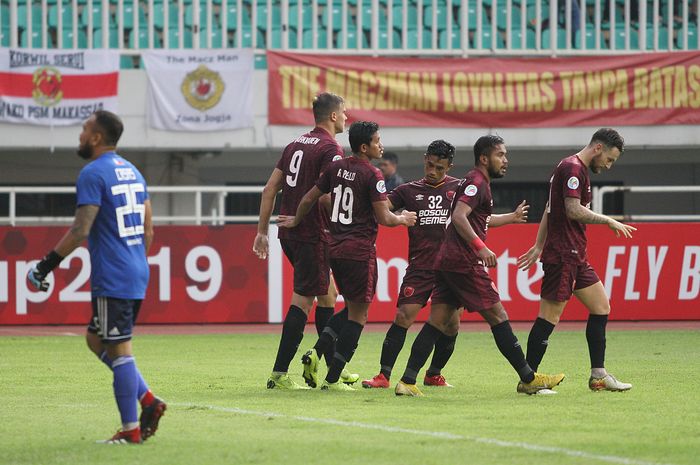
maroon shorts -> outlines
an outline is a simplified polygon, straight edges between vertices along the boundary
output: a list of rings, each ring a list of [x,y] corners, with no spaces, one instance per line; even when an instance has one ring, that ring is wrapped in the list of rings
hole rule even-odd
[[[463,307],[469,312],[476,312],[486,310],[500,302],[500,297],[496,287],[483,265],[474,265],[472,272],[468,274],[437,270],[432,300],[432,304],[447,304],[456,307]]]
[[[543,263],[544,276],[542,282],[541,297],[546,300],[562,302],[567,301],[571,298],[573,291],[588,287],[600,281],[599,277],[588,262],[580,264],[566,263]]]
[[[293,284],[295,293],[302,296],[322,296],[328,293],[330,269],[327,244],[323,242],[310,243],[286,239],[280,240],[282,248],[284,252],[294,269],[294,275]]]
[[[397,307],[407,304],[418,304],[422,307],[426,305],[430,297],[434,287],[435,279],[435,272],[432,270],[421,270],[417,269],[413,270],[409,268],[404,277],[401,286],[397,302]]]
[[[376,256],[362,261],[338,258],[330,260],[333,276],[339,292],[346,301],[350,301],[356,303],[371,303],[375,294],[378,274]]]

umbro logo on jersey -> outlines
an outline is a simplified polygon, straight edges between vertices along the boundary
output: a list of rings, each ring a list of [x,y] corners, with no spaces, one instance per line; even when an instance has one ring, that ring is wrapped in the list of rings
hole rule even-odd
[[[420,201],[424,199],[424,195],[422,194],[417,194],[415,197],[416,202],[417,201]]]
[[[120,332],[117,327],[113,327],[108,333],[109,336],[119,336],[120,334]]]

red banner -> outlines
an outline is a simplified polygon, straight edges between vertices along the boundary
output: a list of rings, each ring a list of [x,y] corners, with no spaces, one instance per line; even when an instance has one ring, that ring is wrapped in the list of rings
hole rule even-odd
[[[256,229],[255,225],[230,225],[222,227],[171,226],[156,228],[156,238],[149,258],[151,277],[147,296],[139,317],[140,323],[255,323],[280,321],[289,304],[292,291],[292,272],[273,238],[269,261],[261,261],[251,251]],[[619,239],[605,226],[589,226],[589,259],[611,296],[612,320],[700,320],[700,224],[640,224],[632,240]],[[0,324],[86,324],[91,314],[89,285],[90,263],[87,249],[82,247],[66,258],[50,277],[51,286],[48,292],[42,293],[30,289],[25,278],[28,269],[36,259],[52,248],[65,231],[65,227],[0,227]],[[491,271],[505,306],[512,320],[533,321],[537,314],[542,270],[518,271],[515,264],[516,258],[531,246],[536,234],[537,224],[496,227],[489,231],[488,244],[498,256],[498,266]],[[377,244],[379,278],[376,296],[369,312],[370,321],[380,322],[392,321],[395,313],[395,302],[406,265],[407,235],[404,228],[381,228]],[[584,320],[587,316],[586,310],[573,298],[564,314],[563,320]],[[465,314],[465,320],[479,320],[480,316]],[[420,313],[420,319],[426,319],[428,308]]]
[[[209,323],[268,322],[267,265],[250,252],[257,228],[253,224],[222,227],[166,226],[157,227],[155,239],[149,258],[151,276],[146,298],[142,306],[139,318],[139,323]],[[0,227],[0,324],[86,324],[91,316],[89,281],[90,271],[89,253],[85,247],[80,247],[61,264],[49,277],[52,284],[47,293],[37,292],[28,286],[25,277],[31,263],[51,249],[66,231],[66,227]]]
[[[640,224],[632,239],[617,238],[606,226],[588,226],[588,243],[589,261],[596,271],[611,298],[611,320],[700,320],[700,224]],[[526,272],[517,270],[516,258],[531,247],[536,237],[537,224],[507,226],[489,229],[488,245],[498,256],[498,266],[490,271],[510,318],[515,321],[534,321],[538,313],[542,274],[541,267]],[[377,246],[379,279],[375,299],[369,310],[369,322],[392,322],[396,309],[396,299],[407,262],[407,234],[403,228],[380,228]],[[566,307],[562,320],[586,320],[588,312],[574,297]],[[284,284],[284,307],[288,306],[292,291],[291,268],[285,261]],[[464,321],[479,321],[480,315],[464,313]],[[419,316],[420,321],[427,319],[429,309],[424,307]]]
[[[344,96],[351,120],[373,120],[384,126],[444,127],[534,127],[699,124],[700,117],[700,52],[656,53],[612,56],[543,58],[385,58],[317,55],[268,51],[268,118],[271,125],[307,125],[312,121],[311,102],[318,92],[329,91]]]

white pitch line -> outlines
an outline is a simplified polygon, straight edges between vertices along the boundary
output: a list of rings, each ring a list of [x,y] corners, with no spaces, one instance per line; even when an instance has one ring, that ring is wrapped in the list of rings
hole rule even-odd
[[[472,436],[467,436],[445,432],[420,430],[389,426],[322,418],[288,415],[281,413],[249,410],[233,407],[225,407],[187,403],[170,403],[170,405],[184,407],[192,407],[222,412],[265,417],[288,418],[293,420],[354,428],[378,430],[393,433],[400,433],[439,438],[450,440],[464,440],[501,447],[548,453],[625,465],[673,465],[667,463],[653,462],[611,455],[603,455],[582,451],[551,446],[546,446],[521,442],[506,441],[493,438],[487,438]]]

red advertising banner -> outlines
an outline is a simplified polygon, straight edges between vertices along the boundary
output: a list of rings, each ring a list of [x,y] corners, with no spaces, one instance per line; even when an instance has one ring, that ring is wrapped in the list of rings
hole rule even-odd
[[[311,102],[317,93],[328,91],[344,96],[351,120],[374,120],[382,126],[444,127],[536,127],[632,125],[700,124],[700,52],[656,53],[612,56],[503,58],[402,58],[335,56],[268,51],[268,121],[276,125],[307,125],[312,121]]]
[[[640,224],[632,239],[617,238],[606,226],[592,225],[588,227],[589,261],[596,271],[611,298],[611,320],[700,320],[700,224],[675,224]],[[489,230],[487,244],[498,255],[498,266],[490,271],[510,318],[515,321],[534,321],[538,311],[542,272],[540,267],[526,271],[517,270],[516,258],[531,247],[535,240],[538,224],[504,226]],[[404,228],[380,228],[377,244],[378,266],[378,284],[375,299],[369,310],[369,322],[388,322],[393,320],[396,309],[395,303],[407,262],[408,239]],[[586,320],[588,312],[574,297],[566,307],[562,320]],[[284,281],[284,305],[286,311],[292,291],[291,268],[285,260]],[[482,318],[477,314],[464,313],[463,321],[478,321]],[[419,320],[426,320],[430,309],[426,307],[420,313]]]
[[[148,294],[139,316],[139,323],[256,323],[281,321],[292,293],[292,270],[278,247],[272,247],[268,261],[259,260],[251,251],[256,229],[255,225],[229,225],[221,227],[171,226],[156,227],[156,238],[149,257],[151,276]],[[605,226],[589,226],[589,259],[611,296],[612,320],[700,320],[700,224],[640,224],[632,240],[618,238]],[[28,269],[36,259],[52,248],[66,227],[0,227],[0,324],[86,324],[91,314],[89,285],[90,263],[88,250],[81,246],[51,274],[49,292],[41,293],[29,288],[25,278]],[[498,256],[498,266],[490,271],[512,320],[531,321],[537,316],[542,270],[517,271],[516,258],[531,246],[536,235],[537,224],[496,227],[489,231],[488,244]],[[395,312],[395,302],[407,262],[407,234],[404,228],[381,228],[377,244],[379,278],[375,300],[370,308],[369,319],[374,322],[392,322]],[[564,314],[563,320],[583,320],[588,316],[585,309],[573,298]],[[479,315],[465,314],[464,320],[480,320]],[[427,308],[420,313],[420,320],[427,318]]]
[[[184,226],[158,226],[149,257],[151,276],[146,298],[139,314],[139,323],[175,323],[268,322],[267,265],[250,252],[257,228],[253,224],[220,227]],[[51,285],[48,292],[39,292],[29,288],[25,277],[29,267],[51,249],[66,231],[66,227],[0,227],[0,324],[87,324],[91,314],[89,281],[90,271],[89,253],[85,247],[81,247],[63,261],[50,277]]]

